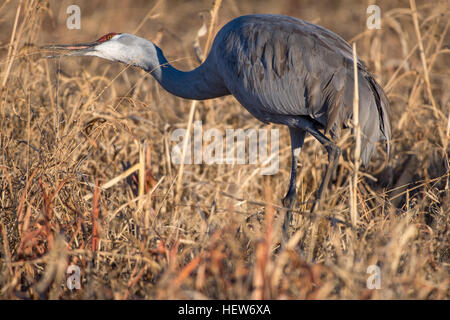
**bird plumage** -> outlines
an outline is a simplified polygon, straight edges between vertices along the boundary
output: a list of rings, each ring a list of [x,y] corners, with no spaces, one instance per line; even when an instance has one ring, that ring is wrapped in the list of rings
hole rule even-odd
[[[246,109],[261,121],[286,124],[287,116],[306,116],[314,120],[333,136],[338,137],[342,127],[347,125],[353,114],[353,104],[354,84],[352,47],[339,36],[324,28],[296,18],[278,15],[252,15],[240,17],[231,21],[220,30],[211,49],[211,58],[215,59],[217,68],[228,89]],[[362,131],[362,159],[364,164],[368,163],[376,142],[382,139],[390,141],[389,104],[385,94],[362,62],[358,61],[360,107],[360,123]]]
[[[160,48],[148,40],[129,34],[109,34],[92,43],[73,45],[54,45],[45,47],[52,49],[69,49],[72,55],[90,55],[137,66],[149,72],[167,91],[184,98],[202,100],[231,94],[253,115],[261,121],[287,125],[290,130],[292,154],[291,178],[288,191],[283,203],[288,209],[283,229],[286,233],[289,224],[296,193],[296,165],[306,134],[311,134],[326,148],[330,161],[318,191],[312,211],[330,179],[331,173],[335,168],[340,154],[336,141],[343,127],[348,127],[353,115],[354,77],[352,47],[336,34],[322,27],[296,18],[279,15],[248,15],[236,18],[225,25],[217,34],[207,59],[196,69],[186,72],[175,69],[168,62]],[[391,135],[389,102],[383,90],[362,62],[358,60],[359,118],[362,133],[361,156],[363,163],[367,164],[378,140],[386,140],[389,146]]]

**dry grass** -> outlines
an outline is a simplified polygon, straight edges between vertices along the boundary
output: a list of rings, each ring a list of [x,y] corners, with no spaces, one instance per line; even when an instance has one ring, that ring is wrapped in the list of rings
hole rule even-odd
[[[2,86],[0,96],[0,297],[6,299],[28,298],[77,299],[177,299],[245,299],[446,299],[450,298],[449,255],[449,78],[449,10],[447,1],[382,1],[383,30],[366,30],[366,3],[355,4],[351,1],[245,1],[225,0],[213,11],[212,1],[116,1],[114,6],[98,0],[77,1],[82,11],[82,31],[70,31],[65,28],[67,1],[4,1],[0,8],[0,75]],[[188,121],[203,120],[203,128],[268,128],[253,118],[231,97],[197,103],[189,120],[191,102],[173,97],[142,71],[98,59],[80,58],[46,61],[37,46],[53,42],[87,41],[111,31],[134,32],[159,44],[178,68],[189,69],[198,64],[193,43],[202,24],[216,21],[212,34],[231,17],[256,12],[290,14],[325,26],[357,43],[358,53],[387,90],[393,111],[392,159],[386,164],[382,147],[368,169],[359,172],[357,185],[350,185],[354,176],[352,138],[340,141],[343,154],[329,192],[313,220],[307,213],[311,204],[298,205],[291,241],[281,250],[279,245],[283,212],[279,204],[286,191],[290,165],[289,133],[280,127],[280,172],[273,176],[260,176],[256,165],[185,165],[183,169],[170,163],[171,133],[175,128],[188,128]],[[301,155],[297,197],[302,202],[313,199],[328,157],[320,144],[309,138]],[[82,289],[71,291],[65,286],[67,265],[76,263],[81,269]],[[375,264],[381,268],[381,290],[366,289],[367,267]],[[352,224],[349,193],[355,193],[357,224]],[[202,49],[210,45],[206,36],[199,39]]]

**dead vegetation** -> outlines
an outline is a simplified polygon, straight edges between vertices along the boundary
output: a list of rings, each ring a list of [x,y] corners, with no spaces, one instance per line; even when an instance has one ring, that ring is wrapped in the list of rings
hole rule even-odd
[[[415,1],[381,2],[383,30],[366,29],[366,3],[350,1],[227,1],[214,5],[209,1],[118,1],[112,7],[99,0],[81,1],[82,30],[68,30],[65,25],[67,1],[5,1],[0,7],[0,151],[0,297],[4,299],[322,299],[448,299],[450,295],[449,258],[449,67],[449,9],[447,1]],[[195,103],[170,96],[145,72],[98,59],[81,58],[46,60],[38,45],[54,42],[88,41],[111,31],[136,33],[157,43],[178,68],[189,69],[197,66],[196,49],[210,46],[210,39],[221,25],[237,15],[256,12],[289,14],[323,25],[357,44],[358,53],[385,87],[392,105],[393,132],[392,157],[386,164],[383,147],[367,169],[360,170],[356,187],[350,187],[354,177],[352,139],[349,135],[339,143],[344,152],[326,198],[314,218],[307,213],[327,161],[326,151],[310,137],[307,141],[300,161],[297,213],[290,243],[280,250],[281,223],[284,213],[280,203],[288,185],[290,151],[288,130],[280,127],[280,172],[274,176],[260,176],[258,165],[175,165],[170,162],[171,131],[192,126],[192,120],[202,120],[204,128],[269,128],[249,115],[232,97]],[[67,269],[72,263],[81,269],[81,290],[70,290],[66,285]],[[377,265],[381,271],[381,290],[367,289],[368,266]],[[193,45],[203,22],[210,29]]]

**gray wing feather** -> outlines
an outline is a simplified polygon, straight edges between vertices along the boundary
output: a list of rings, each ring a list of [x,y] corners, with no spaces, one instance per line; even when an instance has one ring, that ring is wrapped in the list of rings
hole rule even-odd
[[[341,129],[352,118],[354,82],[352,49],[348,43],[336,34],[322,27],[292,17],[273,15],[251,15],[237,18],[226,25],[217,35],[212,51],[215,56],[217,67],[229,91],[255,116],[264,122],[276,122],[277,116],[307,116],[319,123],[334,136],[338,136]],[[385,93],[368,71],[362,62],[358,61],[358,73],[360,104],[360,123],[362,130],[362,161],[367,164],[377,141],[381,139],[390,140],[390,108]]]

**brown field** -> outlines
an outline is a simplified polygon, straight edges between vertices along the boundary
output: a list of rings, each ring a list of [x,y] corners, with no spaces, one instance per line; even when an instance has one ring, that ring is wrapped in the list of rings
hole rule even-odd
[[[413,15],[409,1],[381,1],[382,30],[368,30],[366,25],[368,1],[224,0],[215,15],[212,0],[70,1],[4,0],[0,5],[0,229],[0,299],[450,299],[449,205],[450,49],[448,1],[417,1],[417,15]],[[313,218],[308,213],[327,161],[326,150],[310,136],[306,141],[299,163],[298,201],[289,243],[280,249],[282,219],[285,214],[280,202],[288,187],[290,164],[289,131],[284,127],[264,124],[255,119],[231,96],[197,103],[193,118],[189,118],[192,102],[168,94],[145,71],[95,58],[45,59],[41,44],[93,41],[107,32],[131,32],[155,42],[178,69],[190,70],[199,64],[194,48],[195,40],[205,49],[209,36],[196,37],[204,22],[214,35],[220,27],[235,16],[250,13],[279,13],[295,16],[329,28],[357,47],[358,54],[385,89],[391,102],[393,135],[391,157],[387,163],[385,149],[381,144],[369,167],[360,169],[357,186],[350,186],[354,175],[353,138],[349,133],[338,144],[344,152],[328,192]],[[173,165],[170,160],[172,130],[191,127],[191,120],[202,120],[204,129],[278,128],[280,133],[280,171],[273,176],[262,176],[258,165]],[[66,8],[73,3],[81,7],[81,30],[68,30]],[[81,270],[81,289],[71,290],[66,286],[67,268],[73,263]],[[367,289],[368,266],[380,266],[381,289]],[[358,206],[352,208],[353,193]],[[134,171],[125,179],[125,170]]]

